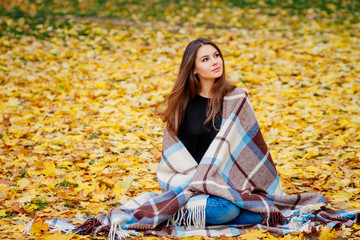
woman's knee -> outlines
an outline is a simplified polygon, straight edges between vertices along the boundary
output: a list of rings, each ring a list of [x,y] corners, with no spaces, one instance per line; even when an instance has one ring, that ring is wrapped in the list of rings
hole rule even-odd
[[[210,196],[207,201],[206,212],[206,223],[211,224],[223,224],[231,221],[237,217],[240,213],[240,208],[239,208],[234,204],[227,200],[226,199],[215,196]]]

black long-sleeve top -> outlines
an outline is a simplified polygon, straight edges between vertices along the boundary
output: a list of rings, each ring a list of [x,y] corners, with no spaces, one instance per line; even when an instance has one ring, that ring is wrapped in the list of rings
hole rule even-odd
[[[215,129],[211,120],[204,125],[206,118],[206,114],[208,102],[210,102],[210,99],[203,97],[197,94],[194,99],[189,102],[185,114],[184,119],[179,128],[177,136],[182,142],[193,157],[199,163],[212,141],[215,137],[219,130],[221,125],[221,114],[222,108],[217,114],[215,120]]]

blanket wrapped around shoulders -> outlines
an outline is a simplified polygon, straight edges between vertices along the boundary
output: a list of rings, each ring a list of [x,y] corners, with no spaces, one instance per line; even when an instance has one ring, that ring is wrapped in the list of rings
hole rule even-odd
[[[82,226],[73,227],[68,224],[66,230],[85,233],[102,232],[109,232],[110,239],[127,237],[129,233],[135,233],[131,230],[142,230],[146,233],[158,235],[177,236],[203,235],[213,237],[222,235],[235,236],[245,233],[245,230],[258,229],[267,229],[273,236],[281,236],[285,234],[309,231],[322,225],[328,225],[334,227],[344,224],[351,227],[354,222],[359,222],[359,210],[332,210],[326,207],[326,200],[321,194],[311,193],[292,195],[287,195],[280,190],[279,177],[269,151],[262,135],[247,93],[243,89],[235,88],[231,93],[224,97],[223,101],[222,120],[221,128],[198,165],[179,139],[173,134],[166,130],[164,134],[162,159],[158,166],[157,177],[163,193],[144,193],[132,199],[122,206],[112,209],[105,215],[97,216],[87,220]],[[209,195],[214,195],[227,199],[241,208],[261,214],[263,218],[263,224],[241,225],[218,225],[206,226],[205,221],[206,200]],[[58,219],[48,221],[49,226],[55,230],[63,223]],[[311,208],[318,205],[322,203],[322,207]]]

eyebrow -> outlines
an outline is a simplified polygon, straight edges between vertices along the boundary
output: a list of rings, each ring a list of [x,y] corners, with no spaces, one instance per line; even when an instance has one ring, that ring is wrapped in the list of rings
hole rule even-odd
[[[208,57],[210,55],[205,55],[201,57],[199,58],[201,59],[205,57]],[[213,55],[217,53],[218,53],[217,49],[213,54]]]

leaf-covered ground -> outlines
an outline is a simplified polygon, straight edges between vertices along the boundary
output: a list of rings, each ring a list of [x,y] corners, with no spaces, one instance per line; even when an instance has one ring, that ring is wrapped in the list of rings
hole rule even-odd
[[[155,114],[154,108],[170,90],[176,77],[184,48],[189,41],[201,36],[215,41],[224,52],[227,74],[232,81],[249,92],[259,123],[280,175],[283,189],[288,194],[318,192],[324,194],[334,208],[360,209],[360,37],[359,4],[355,1],[323,1],[318,5],[306,0],[297,5],[295,1],[201,1],[197,2],[153,0],[149,1],[55,1],[7,0],[0,9],[0,144],[0,237],[14,239],[72,239],[87,238],[81,236],[49,235],[41,221],[53,217],[91,216],[104,213],[144,191],[160,191],[156,181],[156,167],[160,159],[163,124]],[[350,228],[331,232],[325,229],[308,237],[320,235],[320,239],[358,239],[360,225]],[[39,217],[32,237],[19,232],[35,216]],[[259,230],[237,239],[275,239]],[[280,239],[305,239],[304,235],[284,237]]]

